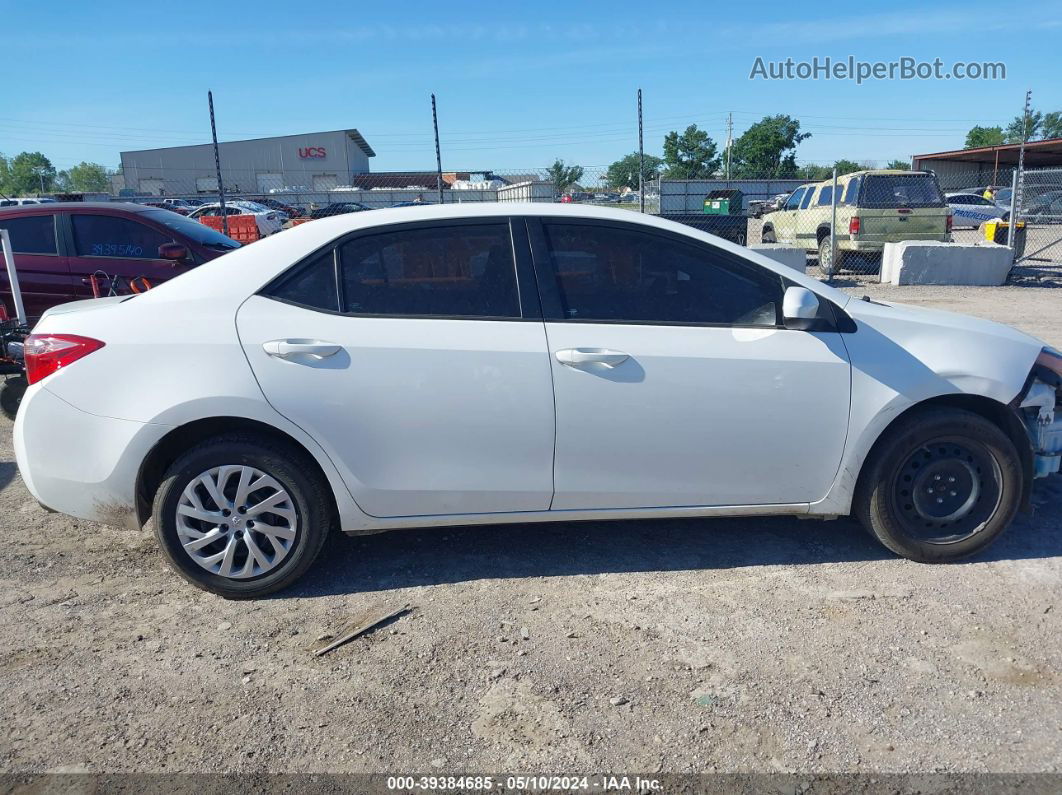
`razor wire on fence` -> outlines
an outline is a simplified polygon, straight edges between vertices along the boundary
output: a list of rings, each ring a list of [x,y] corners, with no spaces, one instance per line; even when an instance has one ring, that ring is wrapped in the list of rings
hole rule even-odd
[[[797,178],[725,179],[671,179],[665,174],[618,173],[614,167],[553,166],[539,169],[372,172],[333,167],[322,150],[301,152],[298,163],[239,162],[235,157],[222,158],[220,184],[212,155],[180,167],[167,162],[158,152],[127,153],[109,192],[62,198],[126,201],[163,207],[208,223],[222,215],[219,188],[224,188],[226,216],[249,214],[269,217],[269,225],[258,224],[267,234],[307,220],[351,212],[428,204],[533,202],[593,205],[658,215],[745,246],[793,247],[804,252],[808,273],[827,279],[846,274],[874,278],[880,272],[885,244],[907,241],[947,241],[969,244],[991,241],[1012,247],[1016,263],[1062,263],[1062,169],[1025,169],[1020,206],[1014,204],[1014,169],[950,168],[944,173],[865,170],[811,182]]]

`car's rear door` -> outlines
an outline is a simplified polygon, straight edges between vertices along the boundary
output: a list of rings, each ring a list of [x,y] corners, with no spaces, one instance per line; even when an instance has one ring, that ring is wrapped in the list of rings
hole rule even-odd
[[[55,209],[51,209],[45,204],[7,214],[0,214],[0,226],[9,231],[25,311],[30,318],[39,317],[49,307],[75,299],[75,292],[67,260],[61,244],[61,217]],[[0,292],[10,317],[16,316],[5,262],[0,251]]]
[[[512,230],[507,217],[394,225],[355,233],[323,247],[240,307],[236,324],[245,353],[268,401],[276,410],[314,436],[334,461],[360,507],[371,515],[388,517],[548,510],[553,491],[554,413],[550,363],[523,224]]]
[[[850,364],[840,333],[787,330],[778,323],[784,286],[782,277],[743,258],[684,235],[617,222],[549,218],[530,221],[555,387],[557,434],[554,510],[800,504],[822,499],[836,476],[847,432],[850,396]]]

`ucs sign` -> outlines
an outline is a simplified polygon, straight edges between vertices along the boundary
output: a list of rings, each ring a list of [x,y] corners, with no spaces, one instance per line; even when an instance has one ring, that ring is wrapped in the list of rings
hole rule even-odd
[[[324,159],[327,155],[325,147],[302,147],[298,149],[298,156],[303,159]]]

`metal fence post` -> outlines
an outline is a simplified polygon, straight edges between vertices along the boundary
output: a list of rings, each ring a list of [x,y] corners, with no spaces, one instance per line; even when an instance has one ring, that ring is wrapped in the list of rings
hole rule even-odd
[[[644,159],[643,132],[642,99],[642,91],[639,87],[637,94],[638,128],[639,152],[639,201],[641,214],[645,212]]]
[[[210,120],[216,171],[222,220],[222,230],[224,235],[228,236],[228,227],[224,189],[220,164],[219,150],[216,132],[214,107],[212,97],[212,92],[208,90],[208,100]]]
[[[1017,207],[1019,175],[1019,171],[1016,167],[1012,175],[1012,193],[1010,205],[1009,220],[1007,228],[1007,247],[1014,251],[1014,245],[1016,238],[1014,233]]]
[[[27,320],[21,293],[9,232],[6,228],[0,228],[0,245],[2,249],[17,319],[20,325],[25,325]]]
[[[436,98],[433,92],[431,95],[432,111],[437,168],[437,185],[440,205],[444,203],[443,184],[441,162],[441,154],[438,127],[436,104]]]
[[[837,262],[836,243],[837,201],[837,168],[834,166],[832,174],[831,213],[830,238],[830,267],[826,277],[831,278],[836,269]]]

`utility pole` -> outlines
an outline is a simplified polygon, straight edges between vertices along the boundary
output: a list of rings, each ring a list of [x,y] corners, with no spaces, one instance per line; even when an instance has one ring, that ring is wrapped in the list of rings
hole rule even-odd
[[[1022,121],[1022,137],[1019,154],[1016,179],[1013,183],[1015,187],[1012,193],[1011,210],[1007,231],[1007,245],[1013,249],[1016,241],[1015,230],[1023,204],[1024,162],[1026,143],[1029,136],[1028,126],[1031,108],[1031,89],[1026,92]]]
[[[208,101],[212,138],[220,205],[222,217],[222,231],[224,235],[228,236],[228,226],[223,182],[220,164],[218,141],[217,140],[214,107],[212,97],[212,92],[208,90]]]
[[[437,164],[437,186],[440,205],[444,202],[442,173],[441,162],[441,155],[437,117],[436,98],[433,92],[431,98],[434,135]]]
[[[731,158],[732,136],[733,127],[732,112],[728,113],[727,127],[725,176],[729,183],[731,170]]]
[[[638,135],[639,153],[639,175],[638,179],[640,212],[645,213],[644,160],[643,126],[642,105],[642,91],[639,87],[637,94]]]

